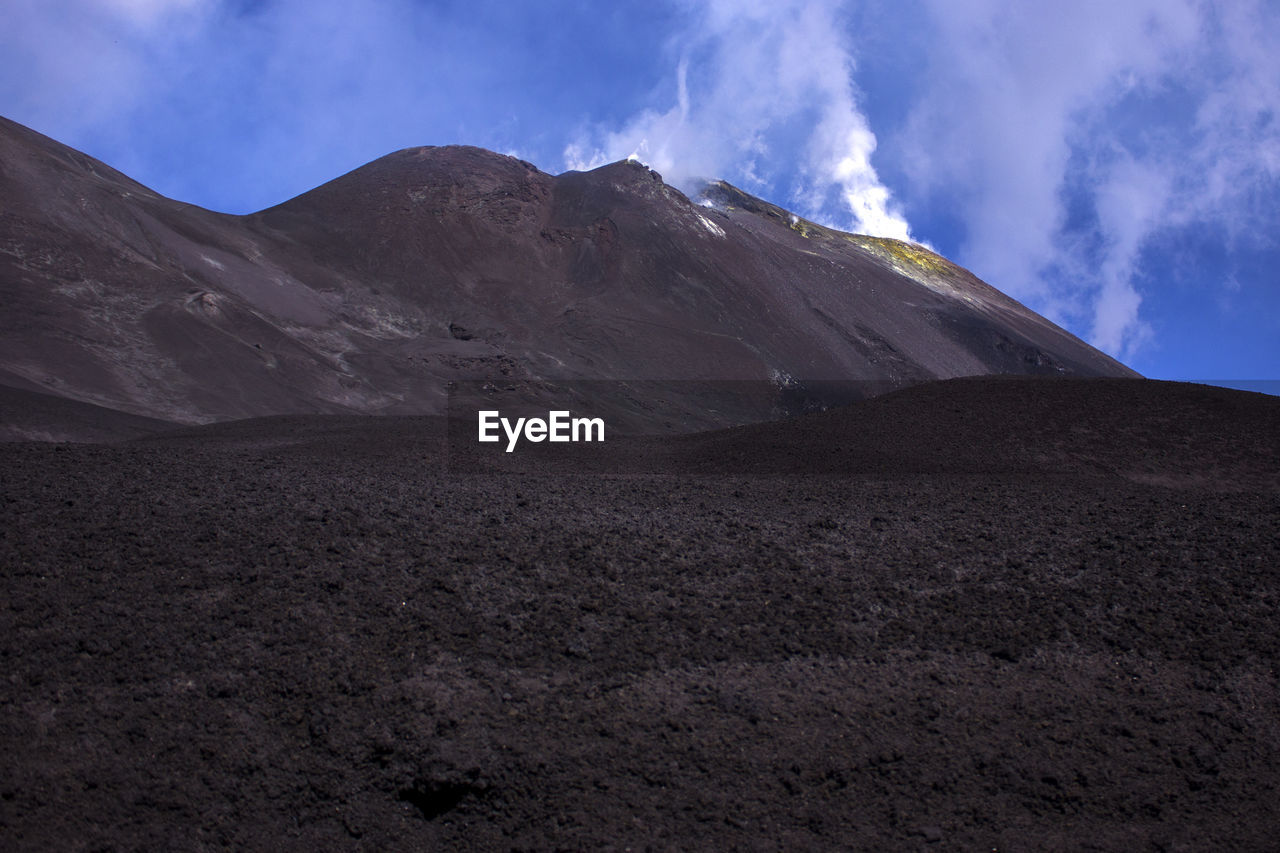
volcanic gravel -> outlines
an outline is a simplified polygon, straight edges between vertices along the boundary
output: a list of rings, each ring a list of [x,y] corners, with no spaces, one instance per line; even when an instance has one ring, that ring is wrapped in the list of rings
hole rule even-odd
[[[1276,488],[1277,401],[1257,395],[1133,381],[1125,383],[941,383],[810,418],[674,440],[616,439],[581,460],[547,453],[468,455],[447,445],[439,419],[275,418],[198,428],[120,444],[0,444],[0,564],[3,568],[0,847],[13,850],[423,849],[594,849],[1273,850],[1280,825],[1280,622],[1280,489]]]

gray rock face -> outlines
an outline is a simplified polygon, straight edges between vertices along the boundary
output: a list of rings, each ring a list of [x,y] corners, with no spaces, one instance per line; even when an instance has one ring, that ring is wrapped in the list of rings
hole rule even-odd
[[[938,378],[991,373],[1133,376],[1131,371],[952,264],[918,246],[827,230],[722,183],[711,183],[694,202],[639,164],[623,162],[553,177],[520,160],[469,147],[416,148],[391,154],[274,208],[244,217],[220,214],[162,197],[108,166],[8,120],[0,121],[0,383],[166,420],[193,423],[269,414],[324,413],[443,414],[450,383],[466,380],[662,380],[637,387],[651,389],[671,380],[752,380],[789,389],[822,379],[896,385]],[[729,408],[711,418],[720,424],[751,420],[750,412]]]

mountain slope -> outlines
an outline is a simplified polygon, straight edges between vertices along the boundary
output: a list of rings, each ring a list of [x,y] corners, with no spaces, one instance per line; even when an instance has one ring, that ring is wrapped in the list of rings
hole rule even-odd
[[[469,147],[417,148],[393,153],[279,206],[248,216],[223,215],[164,198],[93,159],[7,120],[0,120],[0,288],[7,308],[0,318],[0,382],[168,420],[199,422],[280,412],[443,413],[450,382],[467,379],[755,380],[777,389],[834,379],[891,385],[971,374],[1133,375],[1131,371],[951,264],[917,246],[836,232],[808,223],[725,184],[711,184],[696,204],[640,164],[624,162],[553,177],[522,161]],[[725,411],[721,423],[752,419],[746,411]]]

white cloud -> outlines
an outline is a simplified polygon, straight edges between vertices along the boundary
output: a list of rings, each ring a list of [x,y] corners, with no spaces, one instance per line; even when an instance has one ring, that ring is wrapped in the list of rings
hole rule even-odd
[[[839,19],[837,3],[788,0],[715,0],[692,9],[690,22],[675,46],[681,58],[676,71],[675,103],[666,110],[644,110],[616,129],[598,128],[565,147],[566,167],[581,170],[634,155],[680,186],[702,178],[724,178],[757,190],[776,181],[790,183],[790,200],[803,206],[805,213],[831,222],[839,209],[837,225],[866,233],[910,239],[909,228],[870,161],[877,142],[858,106],[852,79],[854,62]]]
[[[277,0],[252,6],[221,0],[6,0],[14,4],[10,30],[0,29],[0,105],[9,117],[96,156],[165,194],[239,212],[274,204],[396,148],[426,142],[478,142],[456,129],[459,100],[479,100],[469,93],[455,99],[459,78],[483,91],[477,75],[490,73],[486,64],[466,65],[466,48],[454,46],[455,23],[435,21],[430,10],[408,0],[387,0],[356,12],[340,0]],[[438,140],[420,129],[434,125],[445,128]]]
[[[182,57],[200,35],[213,8],[213,0],[7,0],[5,28],[0,28],[0,101],[6,115],[56,138],[78,143],[87,128],[114,126],[178,82],[173,74],[157,73],[173,56]],[[128,168],[131,163],[119,162],[112,165]]]
[[[1098,187],[1095,196],[1099,227],[1106,240],[1104,259],[1098,272],[1101,285],[1094,307],[1091,327],[1093,343],[1106,351],[1116,353],[1139,346],[1150,334],[1150,328],[1139,319],[1139,310],[1142,298],[1133,284],[1143,240],[1158,228],[1171,194],[1170,180],[1163,170],[1138,162],[1126,155]]]
[[[900,141],[914,197],[949,203],[967,231],[959,260],[988,280],[1057,320],[1090,329],[1091,341],[1116,356],[1129,357],[1152,337],[1142,317],[1142,251],[1153,236],[1196,223],[1222,229],[1237,239],[1248,239],[1251,199],[1280,176],[1280,63],[1268,36],[1280,30],[1280,15],[1273,3],[1182,0],[1071,0],[1048,5],[995,0],[927,0],[936,52]],[[1081,225],[1082,209],[1092,221]]]

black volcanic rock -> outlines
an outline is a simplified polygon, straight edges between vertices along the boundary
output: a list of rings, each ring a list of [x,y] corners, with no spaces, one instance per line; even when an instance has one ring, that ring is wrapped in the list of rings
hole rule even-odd
[[[578,456],[512,454],[506,471],[457,470],[442,451],[442,418],[287,415],[197,426],[121,444],[0,443],[0,754],[0,819],[6,850],[316,849],[439,850],[777,849],[782,850],[1271,850],[1280,820],[1280,633],[1280,400],[1258,394],[1152,381],[974,378],[931,383],[808,417],[678,438],[630,437],[608,445],[613,466],[589,471]]]
[[[585,173],[546,174],[523,161],[470,147],[414,148],[389,155],[285,203],[250,216],[227,216],[166,199],[100,163],[12,122],[0,119],[0,294],[0,374],[7,383],[166,420],[197,422],[276,413],[444,413],[448,383],[464,379],[754,380],[786,390],[817,379],[899,384],[971,374],[1132,375],[1126,368],[920,246],[826,230],[722,183],[711,184],[696,204],[638,163],[620,162]],[[719,424],[752,420],[749,411],[724,411]]]

